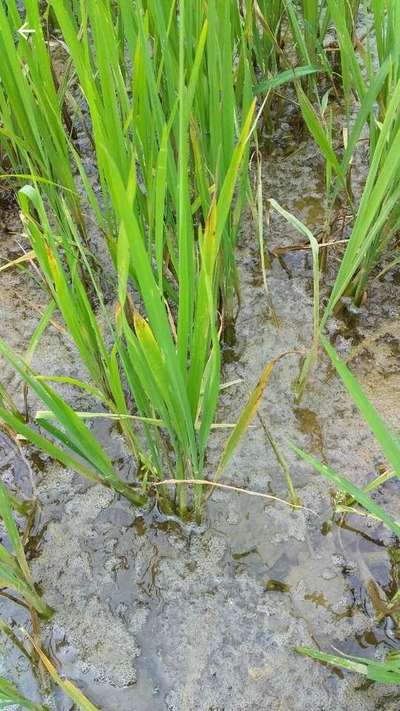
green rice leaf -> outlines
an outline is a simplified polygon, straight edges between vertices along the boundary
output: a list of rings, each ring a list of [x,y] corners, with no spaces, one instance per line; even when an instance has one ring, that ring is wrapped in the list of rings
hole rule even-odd
[[[400,537],[400,524],[396,521],[377,504],[361,489],[355,485],[349,480],[315,458],[292,444],[291,447],[300,457],[306,461],[325,477],[332,482],[341,490],[350,495],[356,501],[374,516],[383,522],[396,536]]]
[[[289,82],[298,80],[298,79],[318,73],[323,73],[327,70],[320,66],[311,64],[295,67],[281,72],[270,78],[265,79],[255,86],[254,93],[257,95],[261,93],[266,93],[271,90]]]
[[[32,702],[27,699],[20,693],[15,685],[3,677],[0,677],[0,709],[4,709],[8,708],[12,705],[16,705],[16,704],[29,711],[46,711],[46,709],[43,705]]]
[[[360,657],[331,655],[308,647],[299,647],[295,650],[301,654],[329,664],[338,667],[364,675],[370,680],[382,683],[399,685],[400,681],[400,659],[398,653],[388,654],[384,661],[376,661],[372,659]]]
[[[400,442],[397,436],[391,432],[365,394],[357,381],[331,345],[326,337],[321,337],[321,341],[333,364],[352,398],[380,445],[388,461],[391,465],[395,473],[400,477]]]

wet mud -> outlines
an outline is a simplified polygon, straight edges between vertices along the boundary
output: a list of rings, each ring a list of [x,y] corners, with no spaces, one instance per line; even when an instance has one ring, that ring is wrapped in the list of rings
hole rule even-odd
[[[299,644],[380,658],[400,645],[395,623],[388,616],[377,622],[375,586],[385,593],[393,593],[398,552],[389,532],[370,518],[351,515],[340,523],[333,518],[333,487],[294,455],[288,444],[295,442],[362,486],[374,478],[384,466],[383,456],[344,389],[321,353],[301,402],[296,404],[293,385],[312,333],[312,268],[309,250],[282,250],[300,243],[299,235],[278,215],[265,216],[265,240],[271,262],[266,278],[279,325],[274,322],[263,284],[257,238],[250,220],[243,225],[238,252],[241,287],[241,304],[233,341],[225,353],[223,381],[241,381],[223,391],[219,421],[234,421],[266,363],[282,352],[292,351],[275,368],[256,419],[223,478],[223,482],[288,499],[286,480],[267,433],[288,462],[296,491],[304,508],[294,510],[282,503],[216,490],[209,502],[204,523],[198,528],[161,515],[153,501],[147,510],[137,511],[111,491],[91,484],[6,434],[0,433],[0,472],[11,489],[37,499],[37,514],[27,549],[33,575],[56,614],[42,629],[43,642],[64,675],[73,681],[104,711],[308,711],[398,711],[400,696],[398,688],[370,684],[362,678],[333,669],[295,654]],[[377,407],[396,431],[399,427],[399,271],[371,282],[366,303],[355,312],[347,305],[329,325],[331,341],[347,361]],[[278,150],[263,161],[263,191],[265,199],[273,197],[317,233],[324,225],[323,167],[312,143],[304,139],[289,156]],[[14,269],[1,274],[0,335],[24,353],[47,297],[27,273]],[[40,371],[85,377],[74,349],[54,316],[32,363]],[[38,699],[44,696],[34,670],[8,639],[1,642],[0,673],[16,681],[26,695]],[[1,207],[0,257],[5,261],[19,255],[23,239],[14,206]],[[103,424],[100,435],[111,456],[123,467],[129,467],[129,458],[118,430]],[[376,493],[376,499],[397,517],[400,484],[392,479]],[[0,597],[1,617],[16,628],[29,624],[25,611]],[[25,403],[16,377],[5,366],[2,378],[20,408]],[[220,432],[210,442],[207,471],[211,477],[222,447]],[[46,700],[53,709],[68,711],[74,706],[54,688]],[[341,246],[329,250],[327,283],[338,263]],[[62,390],[79,410],[91,407],[85,396]],[[343,232],[340,214],[332,229],[332,240]],[[28,406],[33,414],[37,403],[29,395]],[[290,134],[290,122],[281,132]]]

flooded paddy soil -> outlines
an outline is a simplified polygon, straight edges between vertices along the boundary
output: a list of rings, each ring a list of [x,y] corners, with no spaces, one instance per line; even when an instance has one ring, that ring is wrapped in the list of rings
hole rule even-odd
[[[396,575],[396,551],[388,531],[371,519],[349,516],[342,528],[334,523],[330,484],[291,454],[290,441],[310,451],[362,486],[380,473],[384,458],[326,359],[321,357],[300,404],[294,401],[293,388],[301,357],[294,353],[280,361],[273,374],[257,418],[222,481],[288,499],[285,479],[265,431],[270,431],[289,464],[296,490],[306,508],[295,510],[276,502],[216,490],[209,503],[203,527],[187,526],[161,515],[154,505],[141,513],[107,489],[92,485],[32,449],[18,447],[6,433],[0,433],[0,472],[12,489],[37,498],[38,509],[28,548],[33,576],[56,613],[42,628],[43,642],[62,671],[104,711],[337,711],[397,711],[400,707],[399,689],[369,683],[363,678],[326,667],[294,653],[297,645],[309,645],[378,657],[399,646],[398,633],[390,617],[377,624],[371,581],[389,593]],[[280,326],[273,323],[262,281],[259,254],[253,224],[244,224],[238,254],[242,301],[236,325],[236,342],[226,348],[223,381],[242,380],[224,392],[219,421],[234,421],[265,364],[281,352],[306,349],[310,343],[312,322],[311,262],[308,250],[273,253],[302,240],[280,217],[272,216],[267,238],[271,262],[267,280]],[[389,424],[399,430],[399,271],[371,283],[366,304],[357,311],[347,308],[329,327],[332,340]],[[304,141],[290,156],[276,153],[264,162],[264,196],[274,198],[318,233],[324,223],[322,167],[311,142]],[[23,353],[46,297],[27,275],[12,269],[0,275],[0,335]],[[81,366],[56,317],[32,362],[39,371],[85,378]],[[0,673],[16,681],[23,693],[41,698],[35,672],[9,641],[1,640]],[[19,255],[23,241],[15,208],[2,206],[0,256],[4,261]],[[126,473],[131,466],[118,431],[104,423],[95,426],[110,455]],[[391,481],[377,493],[377,500],[398,516],[399,481]],[[28,624],[24,611],[2,598],[1,617],[15,625]],[[14,375],[4,367],[2,376],[19,405],[23,406],[21,387]],[[57,711],[69,711],[73,704],[55,689],[47,702]],[[210,443],[208,460],[210,477],[222,445],[219,434]],[[87,398],[72,391],[67,395],[75,407],[88,410]],[[332,248],[329,259],[333,270],[341,255]],[[337,239],[342,227],[338,218],[330,239]],[[30,395],[27,403],[34,414],[37,405]]]

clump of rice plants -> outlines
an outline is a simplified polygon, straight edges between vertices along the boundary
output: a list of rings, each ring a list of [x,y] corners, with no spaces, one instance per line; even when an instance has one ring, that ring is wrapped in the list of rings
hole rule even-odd
[[[324,119],[324,108],[315,109],[299,84],[297,89],[302,115],[326,162],[331,178],[328,185],[330,210],[332,209],[340,191],[344,191],[355,214],[354,224],[324,318],[326,320],[344,293],[352,295],[357,306],[361,303],[369,276],[397,232],[399,224],[398,200],[399,194],[398,186],[399,182],[398,146],[399,56],[398,34],[394,29],[400,15],[400,3],[373,2],[371,6],[377,49],[368,34],[363,44],[353,41],[353,34],[340,4],[334,0],[329,0],[328,7],[340,50],[341,65],[340,76],[343,90],[346,115],[346,138],[342,157],[338,156],[334,144],[330,122]],[[351,190],[350,177],[353,155],[365,124],[369,130],[370,167],[360,205],[356,210]],[[351,117],[355,99],[359,102],[356,117]],[[374,67],[376,54],[378,67]]]
[[[99,399],[101,406],[119,421],[137,463],[138,479],[134,488],[123,481],[81,417],[50,386],[51,379],[36,374],[2,342],[1,351],[45,405],[50,416],[40,417],[41,425],[54,439],[46,439],[3,407],[2,416],[9,426],[78,471],[111,486],[137,504],[144,503],[137,484],[142,480],[144,494],[147,480],[202,478],[207,443],[217,407],[220,381],[220,337],[219,300],[222,292],[225,315],[230,313],[234,289],[234,244],[247,189],[247,164],[254,112],[245,40],[237,5],[196,3],[189,13],[186,2],[91,3],[72,6],[63,1],[48,4],[69,55],[68,74],[87,104],[90,136],[93,145],[101,189],[101,200],[95,195],[76,148],[63,127],[62,102],[65,97],[58,92],[57,130],[63,128],[71,165],[80,173],[87,206],[105,236],[115,270],[115,313],[107,308],[87,240],[88,234],[73,207],[80,202],[75,189],[72,204],[68,179],[31,159],[33,184],[20,190],[20,200],[25,227],[53,303],[59,308],[90,377],[89,383],[74,383]],[[26,104],[37,103],[36,76],[31,65],[37,41],[50,82],[51,58],[42,29],[38,1],[27,2],[26,24],[33,30],[26,57],[19,47],[27,38],[18,38],[18,46],[7,47],[18,69],[24,63]],[[17,126],[5,136],[20,161],[29,158],[31,140],[27,136],[27,152],[18,151],[23,126]],[[179,509],[183,516],[186,510],[186,488],[179,486]],[[195,508],[199,516],[202,498],[201,486],[195,489]],[[43,174],[52,178],[51,189],[42,197]],[[16,23],[15,11],[3,17],[3,23]],[[106,333],[99,324],[99,315],[106,325]]]
[[[54,235],[38,193],[31,189],[22,190],[21,200],[32,243],[50,291],[63,315],[91,377],[99,398],[119,419],[140,465],[147,474],[163,478],[165,467],[172,466],[175,478],[201,478],[208,435],[212,426],[219,393],[220,349],[216,322],[216,280],[215,275],[219,244],[235,175],[252,118],[251,111],[244,126],[243,138],[235,149],[232,161],[233,170],[222,188],[220,199],[213,205],[204,233],[200,230],[198,271],[194,285],[195,310],[194,321],[186,324],[182,332],[173,322],[174,316],[160,293],[135,215],[129,208],[128,195],[121,190],[118,196],[122,224],[120,230],[118,249],[118,303],[114,323],[108,322],[114,342],[111,353],[107,348],[78,269],[79,261],[85,262],[85,253],[67,209],[64,229],[60,237]],[[117,477],[109,460],[91,433],[79,417],[46,382],[38,378],[2,343],[1,350],[64,428],[63,434],[50,423],[42,419],[42,425],[94,469],[107,484],[139,503],[141,499]],[[135,250],[137,278],[148,320],[144,318],[128,291],[129,265],[133,257],[131,250]],[[3,410],[4,421],[30,439],[38,435]],[[137,415],[131,416],[126,401],[121,370],[137,407]],[[190,340],[193,355],[189,363],[178,355],[181,339]],[[134,420],[142,422],[145,446],[140,445],[132,427]],[[84,473],[84,468],[78,461],[58,452],[57,457],[79,469]],[[172,459],[159,431],[160,427],[166,429],[172,446]],[[64,266],[58,250],[59,237],[63,239],[68,259]],[[181,487],[181,508],[183,513],[185,490]],[[31,214],[32,199],[37,218]],[[190,294],[182,293],[182,299],[188,298]]]
[[[326,339],[323,337],[323,344],[341,379],[380,445],[392,469],[390,476],[400,476],[400,443],[397,436],[392,433],[368,400],[357,381]],[[349,511],[362,514],[366,512],[376,520],[380,521],[391,530],[396,537],[400,538],[400,523],[396,520],[374,501],[370,494],[378,485],[385,481],[382,477],[362,490],[345,477],[333,470],[310,455],[295,447],[297,454],[308,462],[339,489],[347,495],[347,505],[339,507],[341,512]],[[297,651],[318,660],[364,675],[369,679],[383,683],[400,684],[399,652],[390,652],[383,661],[372,660],[367,658],[325,653],[308,647],[300,647]],[[400,591],[397,591],[391,599],[386,602],[384,615],[389,616],[398,616],[398,604]],[[356,509],[355,503],[361,508]]]
[[[2,144],[15,170],[31,175],[34,186],[25,186],[19,194],[25,227],[51,299],[50,308],[58,307],[91,378],[89,383],[74,383],[96,397],[103,408],[118,419],[142,474],[162,480],[166,471],[175,478],[202,478],[206,447],[218,401],[221,329],[232,316],[236,280],[234,249],[240,216],[248,193],[247,167],[254,110],[251,87],[254,82],[253,60],[267,72],[286,63],[280,41],[284,12],[302,65],[266,81],[264,89],[304,76],[313,76],[321,68],[311,63],[323,58],[322,41],[332,22],[339,39],[344,92],[357,92],[362,103],[341,159],[332,148],[331,127],[322,124],[300,84],[296,83],[303,118],[325,156],[338,188],[345,188],[353,151],[366,120],[374,129],[374,154],[359,211],[324,315],[319,319],[318,245],[303,225],[295,224],[309,237],[314,257],[314,345],[307,364],[313,360],[319,333],[343,294],[352,288],[357,302],[361,298],[368,272],[397,228],[398,139],[397,110],[399,102],[393,26],[397,14],[375,2],[373,8],[381,68],[368,87],[358,68],[351,79],[348,67],[358,66],[352,39],[359,3],[349,3],[342,18],[336,3],[304,2],[300,9],[292,3],[247,4],[244,12],[236,3],[195,2],[190,8],[184,0],[84,3],[48,2],[45,26],[39,0],[26,1],[24,15],[11,0],[0,12],[3,49],[8,61],[1,84]],[[140,504],[143,497],[122,481],[82,420],[59,396],[43,375],[38,377],[2,343],[1,350],[43,402],[52,416],[40,416],[41,425],[73,454],[61,454],[58,445],[31,429],[5,407],[2,418],[88,476],[99,478]],[[105,304],[100,281],[89,247],[83,204],[98,224],[109,248],[116,275],[114,314]],[[93,147],[102,196],[94,191],[72,133],[71,122],[87,132]],[[51,44],[62,42],[66,56],[65,75],[61,82],[55,77]],[[372,119],[375,100],[385,105],[381,123]],[[78,172],[84,195],[75,187]],[[9,112],[11,99],[19,110]],[[99,307],[106,331],[99,324]],[[180,508],[185,511],[183,487]],[[275,203],[288,220],[294,220]]]

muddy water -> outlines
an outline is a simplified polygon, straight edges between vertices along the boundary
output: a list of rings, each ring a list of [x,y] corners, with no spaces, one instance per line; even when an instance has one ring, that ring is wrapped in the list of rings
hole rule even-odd
[[[390,617],[376,623],[376,589],[393,593],[396,552],[388,531],[369,519],[352,516],[340,527],[334,522],[330,485],[293,456],[288,443],[292,440],[362,485],[381,472],[383,457],[328,364],[322,357],[300,404],[294,402],[293,387],[301,356],[293,353],[282,360],[273,374],[258,417],[224,477],[223,481],[287,499],[287,484],[266,432],[270,432],[287,461],[304,509],[293,510],[281,503],[217,491],[210,502],[203,527],[181,527],[178,521],[161,516],[154,506],[140,513],[111,492],[90,484],[27,448],[18,448],[5,433],[0,440],[0,470],[10,486],[37,497],[38,513],[28,548],[33,574],[55,612],[53,620],[42,628],[43,641],[64,674],[79,685],[103,711],[275,711],[398,710],[400,694],[396,688],[368,684],[361,678],[325,667],[294,653],[297,645],[310,645],[378,657],[399,646],[396,627]],[[302,241],[282,219],[273,215],[266,239],[271,257],[268,284],[280,326],[273,322],[262,282],[257,244],[252,225],[243,226],[238,256],[242,289],[235,344],[225,353],[224,381],[242,380],[225,391],[219,414],[221,421],[233,421],[267,361],[281,352],[306,349],[310,342],[312,313],[310,252],[277,250]],[[350,364],[380,411],[397,430],[399,426],[399,297],[395,272],[371,285],[365,306],[356,312],[347,309],[330,326],[332,342]],[[322,167],[310,142],[297,145],[293,132],[289,140],[297,149],[288,157],[282,148],[264,162],[264,196],[275,198],[318,233],[324,223]],[[0,333],[22,352],[37,322],[37,310],[47,301],[40,288],[18,271],[2,274]],[[60,331],[57,319],[43,340],[34,365],[43,372],[84,376],[72,345]],[[15,680],[29,696],[39,698],[40,690],[34,672],[9,642],[2,642],[1,673]],[[5,260],[17,255],[21,239],[15,210],[3,209],[0,253]],[[100,434],[111,456],[124,468],[130,466],[118,431],[104,426]],[[392,480],[376,497],[397,517],[400,485]],[[1,615],[16,626],[30,623],[11,602],[1,602]],[[20,406],[23,402],[20,385],[10,371],[4,370],[4,379]],[[220,434],[211,442],[207,464],[211,475],[221,448]],[[47,702],[60,711],[71,709],[72,704],[53,689]],[[72,391],[67,395],[76,407],[88,410],[88,403]],[[328,265],[333,272],[341,253],[331,250]],[[332,238],[342,236],[339,217]],[[291,134],[290,124],[281,127],[282,136]]]

